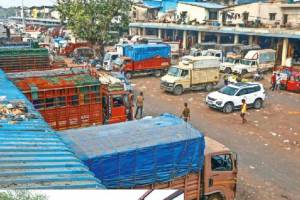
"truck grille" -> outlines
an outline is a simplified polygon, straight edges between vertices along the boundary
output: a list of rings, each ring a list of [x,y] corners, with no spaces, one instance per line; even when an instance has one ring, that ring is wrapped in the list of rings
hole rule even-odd
[[[168,87],[168,83],[163,81],[161,81],[161,85]]]

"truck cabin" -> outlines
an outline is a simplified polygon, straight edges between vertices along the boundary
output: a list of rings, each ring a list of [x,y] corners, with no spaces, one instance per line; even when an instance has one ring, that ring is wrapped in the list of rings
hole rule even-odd
[[[257,65],[257,61],[255,60],[242,59],[241,61],[240,59],[240,64],[250,66],[256,66]]]
[[[237,58],[231,57],[227,57],[224,59],[224,63],[238,64],[240,62],[240,58],[236,57]]]
[[[128,91],[123,90],[125,89],[117,89],[113,88],[108,85],[102,85],[102,94],[103,114],[104,124],[110,124],[128,121],[133,119],[133,95]]]
[[[103,66],[104,70],[110,71],[113,70],[113,65],[114,63],[120,56],[118,52],[107,52],[104,57],[103,62]]]
[[[208,137],[205,137],[206,146],[205,151],[204,172],[203,170],[204,184],[204,192],[203,190],[205,196],[210,196],[212,195],[222,197],[216,199],[234,199],[236,190],[237,178],[238,167],[237,154],[233,152],[228,148],[222,144]]]

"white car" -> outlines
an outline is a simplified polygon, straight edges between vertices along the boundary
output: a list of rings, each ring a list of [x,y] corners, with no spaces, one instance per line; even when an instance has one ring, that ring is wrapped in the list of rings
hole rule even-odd
[[[214,108],[218,110],[220,110],[226,113],[230,113],[237,109],[240,109],[242,104],[242,100],[245,99],[248,106],[253,107],[256,109],[258,109],[262,108],[265,98],[266,97],[264,88],[262,84],[258,83],[238,83],[234,84],[231,84],[227,86],[225,86],[218,91],[213,92],[208,94],[206,98],[206,103],[209,107]]]

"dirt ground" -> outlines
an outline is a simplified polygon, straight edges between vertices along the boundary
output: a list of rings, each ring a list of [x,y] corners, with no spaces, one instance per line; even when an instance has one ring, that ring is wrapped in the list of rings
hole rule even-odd
[[[224,144],[234,151],[238,153],[239,157],[238,191],[237,200],[243,200],[276,199],[295,200],[300,200],[300,94],[292,93],[284,91],[279,91],[273,92],[269,90],[268,76],[263,82],[267,90],[267,98],[263,109],[259,110],[249,110],[247,117],[249,123],[242,125],[238,111],[231,114],[225,114],[208,108],[205,102],[206,92],[187,92],[180,96],[175,96],[171,94],[163,92],[160,88],[160,79],[151,77],[139,77],[132,80],[136,92],[143,91],[145,96],[144,115],[156,116],[166,112],[180,115],[183,108],[183,103],[188,102],[191,112],[191,123],[205,134],[215,139]]]

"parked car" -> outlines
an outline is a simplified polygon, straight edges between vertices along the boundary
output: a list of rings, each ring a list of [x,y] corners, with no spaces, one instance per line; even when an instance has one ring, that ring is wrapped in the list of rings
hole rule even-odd
[[[213,92],[208,94],[206,98],[206,103],[209,107],[222,111],[226,113],[230,113],[241,108],[243,98],[244,99],[245,99],[248,106],[258,109],[262,108],[265,98],[266,97],[264,88],[262,84],[258,83],[238,83],[234,84],[231,84],[222,88],[218,91]]]

